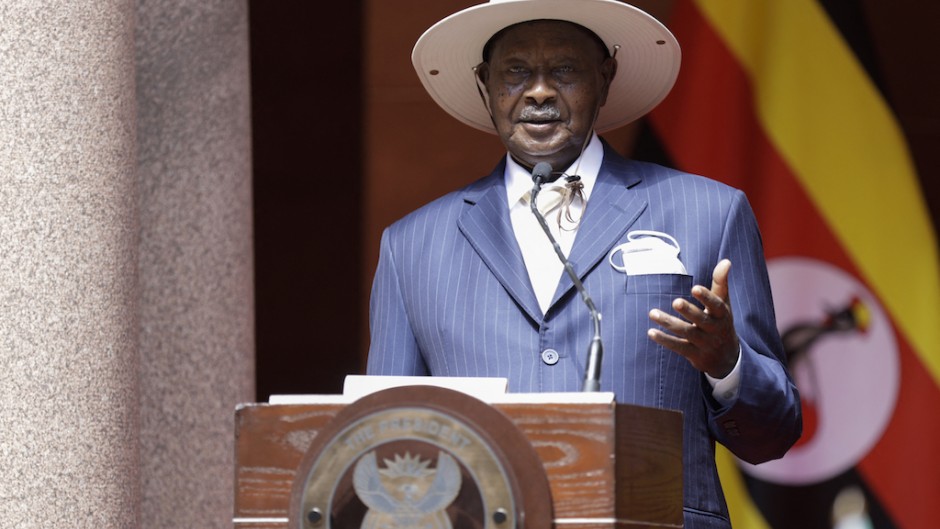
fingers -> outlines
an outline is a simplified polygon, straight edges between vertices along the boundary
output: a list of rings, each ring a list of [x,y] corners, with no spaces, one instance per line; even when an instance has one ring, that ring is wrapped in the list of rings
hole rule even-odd
[[[684,305],[689,309],[683,308],[683,316],[700,322],[694,323],[663,312],[657,309],[650,311],[649,317],[661,327],[648,329],[648,337],[654,342],[686,358],[697,370],[706,372],[717,378],[723,378],[735,364],[738,340],[730,317],[715,318],[683,300],[676,300],[673,306]],[[701,316],[691,316],[696,313]]]
[[[711,292],[721,299],[726,303],[730,303],[729,295],[728,280],[731,268],[731,261],[727,259],[722,259],[716,266],[713,272],[713,278]]]
[[[650,319],[659,325],[663,330],[667,331],[673,335],[679,336],[686,339],[690,332],[694,329],[694,325],[657,309],[653,309],[649,314]],[[652,332],[657,329],[651,329]]]
[[[713,273],[712,289],[699,285],[694,286],[691,291],[692,296],[701,303],[702,308],[682,298],[675,299],[672,303],[672,308],[692,326],[682,325],[680,320],[659,311],[650,312],[650,317],[669,331],[687,335],[694,327],[706,331],[711,331],[724,324],[723,320],[730,317],[730,298],[728,285],[731,263],[729,259],[723,259],[716,266]]]
[[[726,301],[712,290],[707,289],[698,285],[692,288],[692,296],[703,305],[704,310],[699,309],[690,303],[683,301],[680,307],[677,300],[673,303],[673,307],[685,317],[697,324],[707,324],[707,321],[726,317],[730,309]]]
[[[699,341],[703,338],[707,338],[700,329],[679,319],[654,309],[649,316],[660,325],[662,329],[652,328],[648,330],[648,336],[653,342],[686,358],[694,368],[700,371],[707,372],[713,363],[711,356],[708,352],[711,348],[703,348]]]
[[[728,283],[731,266],[731,261],[724,259],[716,265],[713,274],[712,286],[710,290],[700,285],[694,286],[691,292],[694,298],[701,302],[705,309],[703,320],[691,320],[697,324],[707,324],[708,318],[724,318],[730,313],[730,297]],[[695,313],[690,311],[689,315],[695,317]],[[687,313],[680,311],[684,316],[688,317]],[[679,309],[674,303],[674,308]]]
[[[698,285],[692,288],[691,295],[702,305],[700,307],[686,299],[678,298],[672,302],[671,308],[676,312],[674,316],[656,308],[650,311],[649,318],[660,327],[650,329],[647,334],[652,341],[685,357],[698,369],[706,372],[725,373],[730,351],[736,354],[738,338],[734,330],[733,318],[731,313],[728,281],[730,274],[731,262],[725,258],[717,264],[713,272],[713,279],[711,289]]]
[[[692,362],[695,352],[691,343],[684,339],[681,339],[674,335],[666,333],[658,329],[652,328],[648,330],[648,337],[656,343],[687,358]]]
[[[695,328],[707,332],[712,332],[719,326],[723,324],[723,320],[728,317],[730,311],[722,299],[716,296],[710,291],[702,287],[698,286],[693,289],[693,296],[703,304],[704,310],[684,299],[678,298],[673,301],[672,308]]]
[[[660,326],[660,329],[654,328],[650,328],[648,331],[649,338],[658,344],[684,356],[690,357],[695,354],[694,350],[695,346],[689,341],[688,337],[690,333],[694,332],[694,327],[688,323],[681,320],[670,315],[655,309],[649,313],[650,318]]]
[[[652,321],[659,325],[660,329],[650,329],[649,337],[658,343],[678,352],[697,350],[710,350],[719,346],[728,322],[713,316],[682,299],[678,299],[673,302],[673,307],[683,318],[671,315],[657,309],[650,311],[649,316]]]

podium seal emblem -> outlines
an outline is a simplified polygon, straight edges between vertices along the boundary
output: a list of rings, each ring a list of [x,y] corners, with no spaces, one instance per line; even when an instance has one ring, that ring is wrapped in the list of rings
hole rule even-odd
[[[520,529],[551,527],[552,518],[550,493],[543,465],[525,437],[510,419],[491,406],[457,391],[430,386],[408,386],[381,391],[363,398],[347,407],[314,439],[297,474],[292,491],[289,528],[300,529]]]

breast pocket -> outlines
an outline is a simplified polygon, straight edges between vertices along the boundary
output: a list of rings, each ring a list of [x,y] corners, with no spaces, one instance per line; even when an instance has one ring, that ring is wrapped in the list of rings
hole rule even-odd
[[[625,291],[628,307],[632,307],[633,317],[637,319],[638,329],[647,329],[654,324],[649,318],[649,312],[654,309],[658,309],[666,313],[675,315],[676,311],[672,307],[672,302],[677,298],[682,298],[692,303],[698,303],[691,295],[691,291],[693,279],[691,275],[677,274],[648,274],[627,276]],[[656,346],[653,342],[649,341],[651,347]]]
[[[671,301],[677,297],[691,298],[692,276],[683,274],[646,274],[626,276],[625,289],[627,295],[644,296],[651,300],[662,297],[668,300],[665,306],[660,308],[668,309]]]
[[[615,344],[611,349],[620,352],[611,354],[611,384],[617,388],[624,401],[647,406],[665,407],[669,387],[674,384],[676,374],[683,371],[685,360],[675,353],[658,345],[647,336],[647,331],[656,324],[649,319],[649,312],[655,308],[671,314],[676,314],[671,307],[673,299],[682,298],[691,301],[692,276],[681,274],[650,274],[644,275],[625,276],[624,290],[610,316],[604,315],[606,324],[616,326],[612,331]]]

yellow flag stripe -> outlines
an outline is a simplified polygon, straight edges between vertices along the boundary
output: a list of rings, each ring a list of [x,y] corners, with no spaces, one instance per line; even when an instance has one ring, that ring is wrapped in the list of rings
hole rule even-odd
[[[753,81],[758,118],[767,135],[794,172],[813,203],[844,246],[870,287],[875,291],[935,381],[940,386],[940,268],[937,240],[900,127],[870,79],[815,0],[695,0],[702,13],[727,44]]]
[[[722,488],[729,504],[729,512],[732,526],[736,529],[771,529],[759,510],[751,499],[746,489],[742,476],[735,458],[724,446],[716,445],[716,462],[721,480]]]

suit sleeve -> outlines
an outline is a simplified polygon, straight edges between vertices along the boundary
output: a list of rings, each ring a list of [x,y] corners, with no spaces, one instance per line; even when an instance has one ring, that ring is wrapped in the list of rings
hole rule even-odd
[[[754,464],[782,457],[801,435],[802,421],[799,395],[787,368],[787,360],[776,324],[773,302],[760,233],[752,210],[743,193],[738,192],[732,205],[722,238],[720,256],[729,258],[732,263],[729,285],[733,317],[741,345],[741,377],[737,398],[723,408],[711,396],[710,386],[703,380],[710,419],[709,426],[715,438],[739,458]]]
[[[370,327],[371,339],[366,372],[370,375],[384,375],[407,376],[428,375],[428,370],[420,352],[407,312],[401,289],[402,282],[393,252],[390,232],[387,228],[383,233],[380,246],[380,256],[372,287],[370,305]]]

